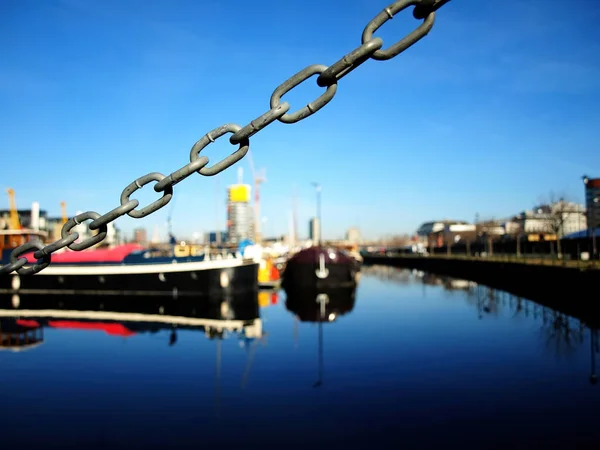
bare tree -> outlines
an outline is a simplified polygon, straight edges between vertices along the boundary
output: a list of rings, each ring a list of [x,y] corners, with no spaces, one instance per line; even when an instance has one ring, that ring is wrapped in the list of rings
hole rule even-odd
[[[486,250],[489,255],[493,255],[493,239],[496,230],[500,225],[498,221],[493,217],[479,221],[476,225],[476,236],[478,237],[485,238]]]
[[[538,199],[538,206],[534,207],[534,212],[541,216],[546,228],[547,232],[556,236],[557,248],[556,248],[559,258],[562,253],[561,246],[561,239],[565,233],[565,226],[566,222],[576,215],[581,213],[575,204],[566,200],[566,195],[558,195],[551,191],[546,198],[540,196]]]
[[[395,246],[399,247],[409,245],[411,241],[411,239],[410,235],[406,234],[401,234],[403,235],[393,235],[389,238],[388,243],[388,245]]]

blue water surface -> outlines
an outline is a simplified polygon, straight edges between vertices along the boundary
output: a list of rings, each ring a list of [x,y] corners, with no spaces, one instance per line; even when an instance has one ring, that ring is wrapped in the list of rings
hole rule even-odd
[[[598,422],[600,388],[589,381],[595,370],[593,333],[582,320],[571,318],[523,299],[477,285],[411,271],[381,267],[365,267],[356,293],[352,310],[327,323],[302,322],[286,308],[285,293],[279,291],[277,303],[260,308],[264,337],[247,343],[231,332],[223,340],[209,339],[202,330],[178,330],[176,344],[169,345],[170,330],[118,337],[101,331],[44,328],[44,343],[24,352],[0,352],[0,449],[30,448],[204,448],[208,445],[224,448],[358,448],[581,448],[598,448],[600,441]],[[319,332],[322,338],[322,373],[319,364]]]

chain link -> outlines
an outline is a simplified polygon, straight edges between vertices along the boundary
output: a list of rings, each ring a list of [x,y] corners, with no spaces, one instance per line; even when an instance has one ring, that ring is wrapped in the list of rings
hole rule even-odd
[[[98,229],[104,225],[109,225],[107,224],[111,222],[124,215],[128,214],[135,209],[139,205],[139,201],[134,199],[127,202],[121,205],[116,208],[92,221],[88,226],[89,229],[93,231]]]
[[[59,240],[40,249],[33,254],[36,259],[42,259],[45,255],[49,255],[65,247],[67,247],[73,243],[79,238],[79,233],[75,232],[68,235],[67,237],[59,239]]]
[[[348,54],[321,73],[317,79],[317,84],[321,87],[325,87],[337,82],[367,60],[378,50],[383,46],[383,40],[380,38],[375,38],[366,42],[362,45]]]
[[[280,119],[289,110],[290,106],[287,102],[279,104],[247,125],[231,136],[230,143],[234,145],[240,144],[244,140],[249,138],[276,120]]]
[[[19,269],[24,266],[28,261],[24,258],[19,258],[16,262],[12,262],[12,256],[17,254],[17,250],[22,250],[22,247],[16,247],[11,254],[11,263],[5,265],[0,268],[0,275],[8,274]]]
[[[239,132],[243,129],[239,125],[231,124],[226,124],[217,128],[216,128],[208,133],[196,142],[192,148],[190,154],[190,160],[192,163],[200,158],[199,153],[208,145],[227,133],[232,133],[234,134]],[[201,175],[210,176],[216,175],[237,162],[245,156],[249,149],[249,138],[241,139],[238,150],[223,159],[211,167],[203,167],[198,171]]]
[[[416,5],[414,9],[413,14],[414,18],[419,19],[424,19],[432,12],[436,11],[445,4],[451,0],[421,0],[420,4]]]
[[[280,104],[280,100],[283,95],[311,77],[316,74],[322,74],[328,66],[315,64],[307,67],[300,71],[276,88],[272,95],[270,100],[271,108],[274,108]],[[313,102],[294,113],[289,114],[285,114],[278,120],[284,123],[295,123],[313,114],[319,110],[332,100],[337,90],[337,82],[335,79],[332,84],[328,85],[325,92]]]
[[[420,26],[402,39],[385,50],[378,50],[373,53],[371,57],[377,60],[388,60],[398,55],[427,35],[434,23],[435,17],[435,12],[431,11]],[[422,0],[402,0],[394,3],[387,7],[372,20],[368,24],[365,28],[362,35],[362,40],[363,44],[371,40],[373,33],[388,21],[392,19],[398,12],[402,11],[410,6],[419,5]],[[431,0],[425,0],[428,5]]]
[[[154,189],[157,192],[161,192],[168,188],[173,186],[189,176],[193,173],[198,171],[207,165],[209,160],[207,157],[201,157],[187,164],[181,168],[174,172],[155,184]]]
[[[157,172],[153,172],[138,178],[123,190],[120,198],[120,202],[123,207],[131,201],[130,196],[139,189],[151,182],[154,181],[160,182],[166,178],[163,174]],[[134,209],[126,214],[133,218],[142,218],[154,212],[168,204],[172,197],[173,193],[173,187],[167,184],[162,191],[162,196],[147,206],[138,210]]]
[[[70,237],[71,231],[74,227],[83,223],[87,220],[95,220],[100,218],[100,214],[92,211],[86,211],[88,212],[81,213],[70,219],[64,224],[61,230],[61,237],[66,240]],[[93,246],[102,241],[106,237],[107,231],[107,225],[105,224],[99,227],[99,232],[95,235],[83,240],[82,242],[77,243],[73,242],[78,238],[72,240],[74,241],[66,246],[72,250],[79,251],[84,250]],[[79,234],[77,233],[71,233],[74,234]]]
[[[211,131],[197,141],[191,149],[189,163],[167,176],[157,172],[150,173],[135,180],[123,190],[120,199],[120,206],[103,215],[90,211],[78,215],[68,220],[61,229],[61,239],[45,246],[38,241],[29,242],[14,249],[10,256],[10,263],[0,267],[0,275],[16,271],[20,275],[36,274],[51,263],[51,254],[66,247],[80,252],[99,243],[107,236],[107,225],[125,214],[135,218],[142,218],[164,207],[172,199],[174,186],[195,172],[208,177],[224,171],[243,158],[249,150],[249,139],[275,121],[286,123],[296,123],[312,115],[331,101],[336,93],[338,81],[368,60],[389,60],[413,45],[429,33],[434,24],[436,11],[451,0],[398,0],[388,6],[367,24],[362,35],[362,45],[353,50],[329,67],[317,64],[308,66],[291,77],[276,88],[270,98],[270,110],[243,127],[235,124],[226,124]],[[413,16],[419,20],[423,20],[422,25],[384,51],[382,38],[373,37],[373,33],[397,14],[414,5]],[[314,75],[318,75],[316,82],[319,87],[325,88],[325,92],[314,101],[292,113],[288,113],[290,106],[287,102],[281,102],[281,97]],[[229,142],[239,148],[212,166],[207,168],[209,158],[199,155],[209,144],[228,133],[232,133]],[[139,201],[129,199],[132,194],[152,181],[157,181],[153,189],[158,193],[162,193],[162,197],[138,211]],[[87,228],[92,231],[98,230],[97,234],[76,244],[79,234],[71,231],[75,226],[92,219]],[[27,259],[21,256],[32,250],[36,250],[33,255],[39,261],[26,268]]]
[[[32,250],[42,250],[45,246],[39,241],[30,241],[19,247],[12,252],[10,258],[12,264],[16,264],[20,261],[28,261],[24,258],[19,257]],[[19,275],[29,275],[37,273],[49,265],[51,261],[51,254],[45,254],[40,258],[43,262],[37,262],[29,267],[24,267],[24,262],[21,268],[16,269]]]

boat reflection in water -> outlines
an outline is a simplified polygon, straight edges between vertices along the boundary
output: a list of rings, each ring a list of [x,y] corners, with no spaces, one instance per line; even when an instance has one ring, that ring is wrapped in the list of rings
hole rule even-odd
[[[297,338],[298,330],[298,321],[303,322],[307,322],[318,323],[318,378],[312,387],[320,387],[323,383],[323,324],[335,322],[340,317],[349,313],[354,309],[355,303],[356,288],[352,287],[320,289],[297,287],[293,289],[286,289],[286,300],[285,305],[287,310],[294,314],[295,318],[294,329],[294,334]]]
[[[259,313],[258,290],[249,291],[221,297],[167,297],[160,295],[145,297],[140,295],[126,296],[86,295],[54,295],[50,292],[45,295],[22,295],[16,294],[0,296],[0,349],[16,351],[34,348],[44,343],[44,328],[101,331],[111,336],[130,337],[145,333],[169,332],[165,344],[171,347],[177,343],[178,331],[182,330],[202,332],[206,338],[216,341],[215,384],[215,399],[216,415],[220,417],[222,340],[232,335],[239,340],[241,347],[247,350],[247,360],[241,382],[242,388],[246,385],[258,343],[265,344],[265,337]],[[276,297],[270,297],[271,302],[276,302]]]
[[[177,330],[202,331],[208,339],[221,339],[228,333],[234,333],[246,345],[263,336],[262,322],[260,318],[257,291],[251,290],[243,293],[215,298],[171,297],[157,296],[153,297],[131,296],[72,295],[64,296],[49,293],[45,295],[22,295],[16,294],[0,296],[0,348],[16,351],[37,347],[44,342],[43,328],[93,330],[102,331],[109,335],[127,337],[142,333],[157,333],[161,331],[170,331],[167,345],[175,345],[177,341]]]
[[[260,308],[265,308],[270,306],[277,305],[279,300],[279,294],[278,290],[273,290],[261,289],[258,293],[258,301]]]
[[[356,288],[341,288],[317,290],[313,289],[308,289],[296,288],[286,290],[286,300],[285,305],[287,310],[291,312],[302,322],[333,322],[338,318],[352,311],[355,304]]]

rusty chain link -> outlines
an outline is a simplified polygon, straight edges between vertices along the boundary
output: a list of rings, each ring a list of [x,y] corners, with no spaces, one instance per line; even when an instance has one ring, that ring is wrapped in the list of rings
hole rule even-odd
[[[195,173],[211,177],[230,167],[244,157],[249,149],[249,138],[276,121],[287,123],[296,123],[314,114],[332,100],[337,90],[338,81],[369,59],[388,60],[398,55],[427,35],[433,26],[436,11],[451,0],[398,0],[387,7],[367,24],[362,35],[362,45],[352,51],[330,66],[315,64],[301,70],[277,87],[269,99],[271,109],[243,127],[235,124],[226,124],[211,131],[197,141],[191,149],[189,163],[167,176],[157,172],[150,173],[138,178],[123,190],[120,199],[120,206],[103,215],[93,211],[82,213],[68,220],[63,226],[60,240],[45,246],[39,242],[29,242],[14,249],[10,255],[11,262],[0,268],[0,275],[16,271],[20,275],[35,274],[51,264],[51,254],[65,247],[72,250],[81,251],[99,243],[107,236],[107,224],[126,214],[134,218],[142,218],[160,209],[170,202],[173,195],[173,186]],[[380,27],[400,12],[414,5],[413,15],[416,19],[424,21],[416,29],[387,49],[382,51],[383,39],[372,36]],[[292,113],[288,113],[290,106],[287,102],[281,102],[281,97],[314,75],[318,75],[316,83],[326,91],[314,101]],[[233,133],[229,140],[232,145],[237,145],[238,149],[212,166],[207,168],[209,158],[199,155],[203,149],[227,133]],[[132,194],[154,180],[154,190],[163,195],[151,204],[138,210],[139,201],[129,199]],[[90,219],[88,229],[97,233],[81,242],[75,242],[79,237],[78,233],[70,231],[76,226]],[[37,262],[25,268],[27,260],[21,256],[32,250],[36,250],[33,255]]]

